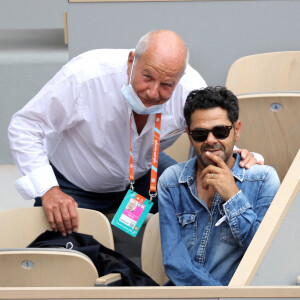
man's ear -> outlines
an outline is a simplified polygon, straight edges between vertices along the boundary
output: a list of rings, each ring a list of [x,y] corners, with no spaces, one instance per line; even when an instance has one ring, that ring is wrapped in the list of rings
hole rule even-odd
[[[193,146],[192,142],[192,138],[190,134],[189,135],[189,130],[187,126],[186,127],[186,132],[190,142],[190,145]]]
[[[133,61],[134,61],[134,57],[135,57],[134,51],[130,51],[129,56],[128,54],[127,69],[127,73],[128,77],[129,77]]]
[[[235,141],[236,143],[239,139],[241,131],[241,121],[239,120],[237,121],[236,121],[234,126],[235,128],[235,135],[236,133],[235,137]]]

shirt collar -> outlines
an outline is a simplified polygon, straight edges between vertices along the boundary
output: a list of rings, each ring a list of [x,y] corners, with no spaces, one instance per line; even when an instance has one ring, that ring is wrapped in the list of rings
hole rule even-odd
[[[247,170],[243,167],[240,167],[239,164],[241,160],[241,158],[240,154],[236,153],[234,153],[235,159],[236,157],[235,163],[231,171],[234,177],[241,182],[243,182],[245,176],[245,172]]]
[[[182,171],[179,177],[179,183],[185,183],[190,180],[195,180],[196,174],[196,170],[197,158],[196,156],[186,162]],[[239,165],[241,158],[239,154],[238,153],[234,153],[235,161],[235,163],[231,171],[234,177],[241,182],[244,180],[245,174],[245,168],[240,167]]]

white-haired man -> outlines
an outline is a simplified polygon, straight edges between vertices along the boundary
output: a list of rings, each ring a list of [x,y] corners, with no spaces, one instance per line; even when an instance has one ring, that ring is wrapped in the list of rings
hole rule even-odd
[[[53,230],[58,230],[64,235],[78,229],[77,207],[89,208],[105,212],[120,205],[130,184],[134,182],[135,190],[147,198],[150,184],[150,175],[155,116],[161,114],[159,174],[175,161],[165,155],[162,151],[172,144],[185,128],[183,109],[187,95],[193,89],[205,87],[206,83],[196,71],[187,65],[188,51],[182,39],[173,31],[160,30],[146,34],[139,42],[135,50],[95,50],[84,53],[74,58],[59,71],[26,106],[14,115],[9,127],[9,136],[12,154],[22,176],[14,185],[26,199],[36,198],[35,205],[44,207],[49,222]],[[249,154],[244,163],[254,164],[256,160]],[[133,172],[130,172],[129,163],[132,159]]]

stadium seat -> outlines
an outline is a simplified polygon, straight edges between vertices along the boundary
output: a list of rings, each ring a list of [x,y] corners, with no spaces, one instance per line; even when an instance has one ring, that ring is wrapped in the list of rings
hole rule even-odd
[[[47,230],[51,230],[42,207],[33,207],[10,210],[6,210],[0,211],[0,225],[1,229],[0,236],[0,287],[76,287],[86,287],[107,285],[111,282],[110,277],[121,279],[120,274],[111,274],[108,276],[98,278],[98,272],[91,259],[84,254],[80,252],[73,250],[58,248],[49,248],[45,249],[35,248],[24,248],[28,245],[39,235]],[[80,223],[78,230],[79,232],[91,235],[108,248],[114,249],[114,245],[111,227],[109,222],[103,214],[96,211],[84,209],[77,209],[79,215]]]

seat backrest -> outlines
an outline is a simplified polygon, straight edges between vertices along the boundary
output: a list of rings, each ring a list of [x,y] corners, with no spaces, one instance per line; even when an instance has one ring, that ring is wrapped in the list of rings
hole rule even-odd
[[[238,96],[240,109],[240,117],[242,124],[241,135],[239,140],[237,146],[241,148],[245,148],[262,154],[265,160],[265,164],[271,165],[276,169],[281,180],[282,181],[300,147],[300,92],[298,93],[272,93],[254,94]]]
[[[29,248],[25,249],[9,249],[0,251],[0,287],[93,287],[98,276],[97,270],[90,259],[85,255],[76,251],[64,249],[38,249]]]
[[[296,285],[300,270],[299,257],[300,237],[299,233],[300,229],[299,215],[300,205],[300,150],[299,150],[288,171],[269,208],[240,263],[231,280],[228,286],[243,286],[247,285],[262,286],[277,286]]]
[[[186,161],[191,157],[189,157],[192,150],[191,149],[190,143],[188,137],[188,135],[184,132],[171,146],[164,150],[165,153],[170,156],[174,159],[179,163],[185,161]]]
[[[0,211],[0,248],[24,248],[30,244],[35,238],[46,230],[51,230],[44,211],[43,207],[31,207],[29,208],[24,208],[9,210],[4,210]],[[79,218],[79,225],[78,232],[91,235],[98,241],[109,248],[114,249],[114,244],[111,226],[105,215],[97,211],[78,208],[77,210]]]
[[[147,224],[144,232],[142,244],[141,259],[142,267],[143,271],[151,277],[155,281],[159,284],[162,285],[169,280],[165,272],[162,255],[161,242],[159,220],[159,214],[157,213],[151,217]]]
[[[300,51],[284,51],[282,52],[275,52],[252,55],[243,57],[235,61],[230,68],[227,76],[226,87],[234,92],[236,95],[248,93],[270,92],[281,91],[281,92],[288,91],[300,91]]]

